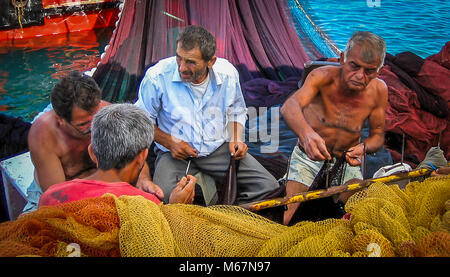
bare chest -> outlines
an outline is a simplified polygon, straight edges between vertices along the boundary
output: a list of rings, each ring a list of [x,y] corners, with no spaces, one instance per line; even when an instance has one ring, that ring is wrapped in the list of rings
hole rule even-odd
[[[88,151],[89,140],[69,140],[71,139],[65,141],[59,145],[59,152],[58,156],[60,157],[61,163],[64,169],[64,172],[67,180],[73,179],[77,177],[82,177],[84,172],[88,171],[91,169],[95,168],[95,164],[93,162],[90,158]]]
[[[360,134],[364,120],[370,115],[371,108],[367,100],[363,97],[356,99],[349,99],[333,97],[317,97],[305,110],[305,114],[307,115],[307,119],[317,128],[324,127],[336,129],[336,131],[344,131],[349,133]]]
[[[324,139],[328,149],[338,156],[344,151],[359,141],[361,134],[364,122],[370,114],[373,108],[371,103],[366,97],[350,98],[318,95],[304,110],[305,118],[312,128]]]

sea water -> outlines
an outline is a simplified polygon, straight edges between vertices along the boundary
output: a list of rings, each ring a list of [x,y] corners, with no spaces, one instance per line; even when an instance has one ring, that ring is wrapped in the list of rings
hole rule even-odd
[[[97,66],[101,55],[113,32],[112,28],[101,29],[48,36],[17,40],[11,43],[0,42],[0,113],[16,117],[22,117],[25,121],[30,121],[50,103],[49,97],[51,90],[60,78],[74,71],[81,72],[88,71]]]
[[[439,52],[446,42],[450,40],[450,1],[445,0],[346,0],[299,0],[316,25],[331,39],[339,49],[344,50],[346,43],[355,30],[371,31],[385,39],[387,46],[387,52],[394,55],[406,51],[410,51],[424,58]]]

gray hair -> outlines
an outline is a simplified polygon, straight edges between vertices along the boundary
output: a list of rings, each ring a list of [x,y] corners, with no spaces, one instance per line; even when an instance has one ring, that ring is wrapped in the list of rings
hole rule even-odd
[[[179,35],[177,39],[177,43],[181,41],[181,47],[186,50],[191,50],[197,46],[198,46],[202,54],[203,61],[210,61],[215,54],[216,50],[216,40],[214,36],[210,32],[204,28],[200,26],[191,25],[186,27]]]
[[[154,128],[153,123],[145,111],[131,104],[125,103],[123,104],[112,104],[101,109],[94,117],[91,128],[92,132],[91,137],[91,144],[98,163],[98,168],[103,170],[116,169],[122,169],[129,163],[134,160],[139,153],[143,150],[150,147],[154,137]]]
[[[346,60],[348,55],[355,45],[361,46],[361,57],[365,63],[369,63],[374,62],[378,57],[382,57],[381,58],[380,64],[377,69],[378,71],[383,66],[386,53],[386,44],[383,38],[378,36],[373,33],[366,31],[356,31],[352,36],[347,43],[346,48],[344,52],[344,63]]]

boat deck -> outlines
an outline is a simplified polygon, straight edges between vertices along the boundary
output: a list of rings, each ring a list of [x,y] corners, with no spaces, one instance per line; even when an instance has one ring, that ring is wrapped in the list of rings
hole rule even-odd
[[[20,215],[27,202],[27,190],[33,181],[34,166],[30,157],[30,152],[26,152],[19,155],[17,155],[11,158],[0,161],[0,167],[8,212],[9,220],[15,220]]]

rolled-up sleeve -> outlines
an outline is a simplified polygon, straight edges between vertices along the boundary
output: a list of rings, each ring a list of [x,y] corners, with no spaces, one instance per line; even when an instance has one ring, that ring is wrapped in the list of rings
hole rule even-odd
[[[135,105],[146,111],[149,115],[154,124],[156,124],[156,119],[161,108],[161,90],[158,88],[160,87],[157,80],[146,74],[143,79],[140,85],[138,92],[138,98],[134,104]]]

